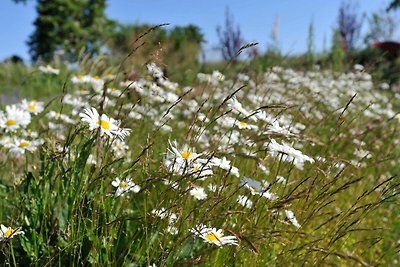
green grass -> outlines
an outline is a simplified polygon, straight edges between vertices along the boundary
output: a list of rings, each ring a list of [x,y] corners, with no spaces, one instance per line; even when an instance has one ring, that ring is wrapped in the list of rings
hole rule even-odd
[[[45,142],[34,151],[15,156],[3,142],[0,157],[0,221],[5,226],[22,227],[24,234],[0,240],[0,261],[5,266],[78,266],[87,264],[104,266],[236,266],[397,266],[399,259],[399,177],[398,121],[395,117],[399,96],[368,87],[364,74],[303,73],[286,70],[269,71],[266,75],[277,74],[278,80],[259,75],[251,77],[251,82],[242,82],[233,77],[213,84],[194,81],[192,91],[187,94],[161,84],[154,76],[141,92],[120,84],[123,78],[117,66],[105,68],[84,63],[80,72],[62,67],[59,76],[39,72],[36,67],[7,64],[0,67],[0,88],[6,96],[18,92],[16,102],[24,97],[46,102],[45,110],[34,116],[27,128],[39,135],[28,140],[41,139]],[[78,115],[84,108],[66,103],[67,93],[76,97],[80,88],[90,92],[81,96],[83,105],[95,107],[111,117],[121,120],[121,127],[133,130],[125,140],[129,148],[121,154],[115,153],[115,139],[100,135],[96,130],[91,131]],[[180,149],[186,144],[208,163],[213,157],[226,158],[239,170],[239,178],[226,170],[213,166],[213,175],[203,180],[196,171],[188,172],[189,164],[182,173],[171,172],[165,159],[171,156],[169,141],[176,140]],[[237,238],[239,246],[218,246],[206,243],[188,230],[199,224],[214,227]],[[235,95],[247,111],[264,111],[292,131],[291,135],[267,132],[272,123],[234,112],[228,104]],[[285,161],[285,154],[272,155],[269,145],[272,139],[289,144],[314,159],[314,163],[306,162],[303,169],[296,166],[294,161]],[[105,75],[110,72],[117,75],[96,92],[89,84],[73,84],[70,79],[77,74]],[[270,183],[266,188],[278,197],[273,200],[252,193],[240,183],[243,176]],[[110,184],[117,177],[124,179],[130,177],[141,189],[138,193],[128,192],[116,197],[116,188]],[[175,236],[167,231],[169,222],[154,215],[151,210],[163,208],[177,216],[174,226],[178,232]],[[257,130],[223,125],[220,120],[228,117],[257,126]],[[76,122],[68,123],[49,118],[45,115],[52,110],[70,116]],[[208,195],[205,200],[197,200],[188,193],[195,186],[203,187]],[[245,195],[254,202],[252,208],[245,208],[237,202],[238,195]],[[297,228],[285,217],[285,210],[292,210],[301,227]],[[9,132],[3,129],[1,138],[27,135],[22,131]],[[102,89],[114,87],[124,92],[118,97]],[[63,131],[55,132],[48,122],[63,124]],[[167,97],[167,92],[174,96],[175,100],[155,100],[157,95]],[[355,155],[356,147],[368,151],[371,156]],[[106,96],[116,102],[107,106],[103,103]],[[214,192],[207,188],[211,183],[220,189]],[[284,183],[277,182],[278,175],[287,178]],[[260,168],[260,164],[270,169],[268,174]],[[160,87],[152,91],[148,87],[156,84]],[[171,130],[160,127],[164,122]]]

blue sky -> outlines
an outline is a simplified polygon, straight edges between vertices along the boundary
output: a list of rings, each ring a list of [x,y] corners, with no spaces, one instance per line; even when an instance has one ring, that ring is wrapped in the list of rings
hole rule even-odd
[[[341,0],[223,0],[109,0],[106,12],[109,17],[125,23],[171,23],[170,27],[186,25],[190,23],[198,25],[204,34],[207,41],[206,47],[207,53],[211,55],[212,48],[218,44],[216,30],[216,26],[224,23],[226,6],[229,8],[234,17],[235,23],[240,25],[243,37],[249,42],[259,42],[259,48],[264,51],[270,39],[272,28],[276,17],[279,17],[279,42],[282,53],[293,54],[306,51],[306,42],[310,21],[314,20],[315,36],[315,44],[318,50],[322,49],[324,37],[329,46],[332,30],[335,26],[337,14]],[[36,17],[36,0],[30,0],[26,5],[16,4],[11,0],[1,0],[0,9],[0,36],[2,36],[0,44],[0,60],[14,54],[20,55],[25,59],[29,59],[28,47],[26,45],[29,36],[34,30],[33,23]],[[388,1],[370,0],[352,1],[358,3],[360,14],[364,13],[369,14],[387,6]]]

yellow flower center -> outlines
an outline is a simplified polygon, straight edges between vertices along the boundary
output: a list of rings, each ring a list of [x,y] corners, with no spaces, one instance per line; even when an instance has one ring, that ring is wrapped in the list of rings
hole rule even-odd
[[[110,90],[113,92],[117,91],[117,88],[114,87]]]
[[[207,240],[214,242],[216,241],[220,241],[220,240],[219,236],[215,233],[207,233],[209,234],[205,234],[207,235],[205,236]]]
[[[25,148],[29,146],[29,142],[27,141],[21,141],[19,145],[19,148]]]
[[[100,79],[100,78],[97,74],[94,78],[97,80]]]
[[[199,167],[198,166],[194,166],[193,171],[195,172],[199,171]]]
[[[8,126],[12,126],[16,124],[16,121],[12,119],[8,119],[6,122],[7,127]]]
[[[108,122],[104,120],[101,120],[96,123],[101,126],[103,129],[108,130],[110,129],[110,126]]]
[[[78,75],[77,79],[79,80],[83,80],[84,76],[82,75]]]
[[[6,230],[4,234],[5,237],[7,238],[11,236],[15,231],[14,229],[10,228]]]
[[[129,185],[124,181],[122,181],[119,186],[122,188],[125,188]]]
[[[183,151],[181,154],[182,158],[187,159],[191,156],[192,152],[185,150],[187,151]]]
[[[28,105],[28,109],[34,111],[36,110],[36,106],[32,103]]]
[[[257,189],[255,187],[251,187],[251,189],[253,192],[257,192]]]
[[[240,126],[244,127],[248,124],[246,122],[240,121],[239,124]]]

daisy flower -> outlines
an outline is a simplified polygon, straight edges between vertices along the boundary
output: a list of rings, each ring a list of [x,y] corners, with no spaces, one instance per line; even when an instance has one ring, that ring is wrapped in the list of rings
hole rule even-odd
[[[13,141],[12,137],[8,136],[2,136],[4,137],[0,138],[0,144],[6,148],[10,148],[13,143]]]
[[[59,69],[56,69],[49,65],[45,66],[39,66],[38,68],[41,72],[46,73],[48,73],[57,75],[61,72],[60,71]]]
[[[147,69],[149,74],[152,76],[156,78],[163,78],[163,74],[164,75],[162,70],[154,63],[149,63],[151,64],[147,64]]]
[[[267,188],[264,187],[262,183],[253,179],[246,177],[243,176],[243,177],[240,183],[240,186],[243,186],[249,190],[252,195],[257,195],[265,197],[265,198],[273,200],[277,198],[278,197],[274,194],[268,191]]]
[[[150,212],[156,216],[161,218],[162,219],[166,218],[168,214],[166,209],[163,206],[162,208],[158,210],[159,209],[154,209]]]
[[[178,150],[176,141],[171,142],[173,143],[169,142],[170,144],[171,149],[170,151],[175,154],[176,157],[184,160],[189,162],[194,160],[198,157],[200,155],[194,152],[194,149],[189,148],[186,144],[182,149],[179,149]]]
[[[94,107],[84,109],[84,113],[80,113],[81,120],[89,124],[89,129],[92,130],[100,128],[100,135],[105,134],[112,138],[114,135],[122,140],[128,135],[129,135],[131,130],[127,128],[119,128],[120,122],[113,119],[104,114],[100,115]]]
[[[173,225],[168,225],[167,230],[167,232],[173,235],[177,235],[179,231],[178,232],[178,228]]]
[[[236,96],[231,97],[233,98],[228,99],[228,106],[234,113],[239,114],[240,114],[246,117],[250,117],[255,121],[257,121],[257,118],[253,116],[250,115],[252,115],[250,112],[243,108],[242,104],[237,100]]]
[[[284,127],[280,126],[279,122],[276,120],[269,123],[271,124],[268,126],[268,130],[263,134],[281,134],[287,136],[291,136],[292,134],[288,129],[288,127]]]
[[[289,210],[285,210],[285,212],[286,216],[291,223],[297,228],[300,228],[301,226],[298,222],[293,212]]]
[[[9,239],[15,236],[15,235],[24,234],[24,232],[20,229],[22,228],[16,228],[16,229],[9,227],[7,227],[2,224],[0,226],[0,241],[4,241]]]
[[[201,187],[195,187],[191,189],[189,193],[196,199],[198,200],[202,200],[207,198],[207,194],[206,194],[204,189]]]
[[[236,121],[236,123],[235,123],[238,128],[241,129],[257,130],[258,130],[258,127],[255,125],[249,124],[243,121]]]
[[[211,228],[201,224],[199,225],[198,225],[194,228],[190,229],[190,232],[203,239],[205,242],[210,243],[216,245],[220,247],[226,245],[238,245],[237,237],[233,236],[224,236],[224,235],[221,229]]]
[[[314,159],[302,153],[302,152],[283,142],[280,144],[273,139],[271,139],[271,142],[267,145],[269,150],[269,154],[274,157],[278,157],[278,156],[282,155],[282,160],[284,161],[291,162],[299,169],[303,169],[304,163],[307,162],[314,163]]]
[[[87,83],[91,81],[91,76],[87,75],[76,75],[78,76],[74,76],[71,78],[71,82],[75,84],[80,84]]]
[[[222,159],[216,158],[218,157],[214,157],[210,160],[210,164],[214,166],[216,166],[227,171],[230,171],[230,173],[237,177],[239,177],[239,172],[238,168],[233,166],[229,163],[232,163],[224,157]]]
[[[198,163],[194,163],[192,169],[189,171],[191,172],[197,176],[197,177],[201,179],[199,180],[203,180],[207,177],[213,175],[213,170],[212,172],[211,166],[210,166],[206,164]]]
[[[117,139],[113,141],[111,145],[111,149],[115,154],[116,157],[121,157],[125,155],[127,150],[130,148],[128,146],[123,140]]]
[[[75,124],[76,122],[67,115],[59,113],[60,112],[50,111],[46,114],[46,116],[47,118],[57,120],[62,121],[69,124]]]
[[[116,196],[118,197],[127,192],[131,191],[135,193],[137,193],[140,191],[140,187],[133,182],[132,179],[128,178],[124,181],[120,180],[118,177],[113,181],[112,182],[112,186],[117,187]]]
[[[6,111],[0,113],[0,127],[6,130],[6,131],[10,131],[13,132],[20,128],[25,128],[31,121],[31,117],[30,113],[17,107],[16,105],[12,105],[10,106],[6,106]]]
[[[114,87],[110,88],[108,88],[107,91],[107,93],[113,96],[118,97],[121,95],[122,91],[121,91],[118,89]]]
[[[36,115],[44,110],[44,106],[43,102],[39,102],[35,100],[28,101],[25,99],[23,99],[21,104],[21,108],[27,111]]]
[[[239,195],[237,199],[237,202],[241,205],[247,208],[251,208],[253,204],[253,202],[247,197],[243,195]]]
[[[26,151],[32,152],[36,150],[38,145],[40,145],[44,143],[43,140],[37,140],[31,141],[24,139],[15,138],[12,143],[8,145],[9,151],[10,153],[17,154],[25,154],[25,150]]]

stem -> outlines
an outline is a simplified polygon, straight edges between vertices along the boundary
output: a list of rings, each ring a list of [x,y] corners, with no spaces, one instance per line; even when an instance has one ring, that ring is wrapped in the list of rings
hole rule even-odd
[[[12,257],[14,266],[17,266],[15,257],[13,248],[11,240],[9,243],[11,255]]]

